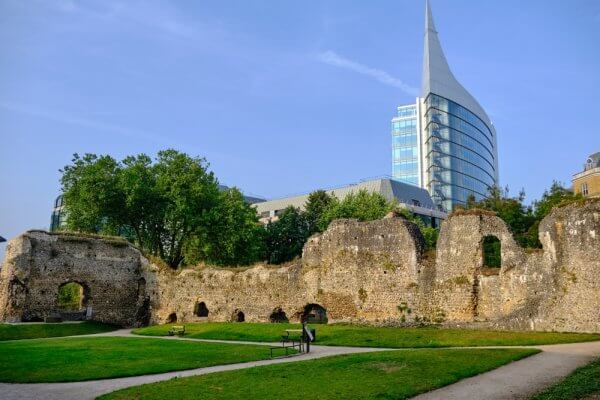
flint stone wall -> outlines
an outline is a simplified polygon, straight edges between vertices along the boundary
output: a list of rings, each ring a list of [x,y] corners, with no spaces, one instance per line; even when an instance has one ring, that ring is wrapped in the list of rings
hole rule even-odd
[[[540,223],[540,238],[544,248],[537,251],[526,251],[519,246],[502,220],[486,213],[468,213],[451,217],[443,223],[436,254],[423,254],[423,239],[415,225],[399,217],[367,222],[337,220],[322,234],[311,237],[305,246],[302,258],[282,266],[258,265],[244,269],[202,267],[186,268],[176,271],[151,264],[132,247],[91,240],[85,244],[68,242],[60,236],[31,231],[12,241],[0,274],[0,319],[24,319],[45,313],[54,306],[58,286],[68,280],[85,282],[90,288],[95,319],[131,326],[172,321],[233,321],[241,310],[246,321],[267,322],[274,311],[283,311],[289,320],[298,321],[308,305],[317,304],[325,308],[330,322],[356,322],[374,324],[438,323],[504,329],[600,332],[600,201],[556,209]],[[502,266],[494,275],[483,269],[482,241],[487,234],[497,237],[501,243]],[[200,302],[208,308],[208,316],[198,316]]]
[[[0,270],[0,319],[9,322],[42,320],[59,312],[58,293],[60,285],[75,281],[84,287],[85,305],[91,307],[92,319],[103,322],[126,326],[140,325],[136,321],[139,305],[138,287],[143,257],[137,250],[125,242],[97,239],[68,235],[57,235],[39,231],[30,231],[8,242],[4,263]]]

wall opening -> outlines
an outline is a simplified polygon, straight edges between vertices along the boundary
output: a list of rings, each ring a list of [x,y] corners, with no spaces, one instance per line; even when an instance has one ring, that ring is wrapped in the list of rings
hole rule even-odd
[[[276,307],[273,311],[269,317],[269,321],[272,323],[285,323],[289,322],[289,320],[285,312],[280,307]]]
[[[194,309],[194,314],[199,317],[208,317],[209,313],[209,311],[205,303],[206,302],[196,302]]]
[[[502,262],[501,257],[501,242],[496,236],[488,235],[483,238],[482,242],[483,258],[483,263],[482,274],[487,275],[498,275],[501,267]]]
[[[177,314],[173,312],[174,313],[169,314],[166,321],[167,324],[172,323],[176,323],[177,321]]]
[[[243,322],[245,321],[245,317],[244,313],[240,310],[235,310],[232,316],[231,321],[234,322]]]
[[[302,322],[317,324],[326,324],[328,321],[327,313],[325,308],[318,304],[309,304],[305,306],[304,311],[302,315]]]
[[[88,297],[88,291],[82,284],[75,282],[70,282],[63,284],[59,287],[57,304],[59,309],[63,311],[78,312],[83,310],[87,307]]]

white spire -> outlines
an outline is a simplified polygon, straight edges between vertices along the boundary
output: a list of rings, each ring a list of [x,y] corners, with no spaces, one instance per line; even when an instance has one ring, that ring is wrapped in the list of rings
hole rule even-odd
[[[441,46],[434,23],[430,6],[428,0],[426,0],[424,52],[423,61],[422,86],[422,91],[421,95],[424,99],[429,93],[433,93],[453,101],[468,109],[475,114],[487,124],[491,125],[490,119],[480,105],[473,97],[456,79],[450,69]]]

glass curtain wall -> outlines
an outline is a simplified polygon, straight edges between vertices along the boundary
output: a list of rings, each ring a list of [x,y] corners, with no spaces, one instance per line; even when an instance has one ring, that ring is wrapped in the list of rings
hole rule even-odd
[[[425,101],[426,106],[425,121],[425,132],[427,155],[427,187],[435,203],[441,206],[447,212],[452,211],[453,204],[464,204],[469,195],[474,195],[476,199],[480,200],[488,194],[488,189],[495,184],[494,156],[493,147],[494,140],[492,131],[482,120],[465,108],[454,102],[434,94],[429,94]]]
[[[398,113],[396,117],[392,119],[392,148],[393,178],[399,181],[415,185],[419,184],[418,146],[417,137],[417,110],[416,105],[398,107]]]

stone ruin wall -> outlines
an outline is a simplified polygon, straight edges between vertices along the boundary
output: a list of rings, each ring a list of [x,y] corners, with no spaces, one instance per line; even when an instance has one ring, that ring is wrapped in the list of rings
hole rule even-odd
[[[307,304],[318,304],[325,308],[330,322],[355,322],[375,324],[431,323],[504,329],[600,332],[600,202],[591,202],[582,206],[572,205],[555,210],[539,224],[543,251],[522,250],[503,221],[486,213],[469,213],[453,216],[443,223],[435,255],[423,253],[423,239],[415,225],[399,217],[367,222],[336,220],[324,234],[312,236],[304,247],[303,258],[281,266],[259,265],[243,269],[204,267],[186,268],[175,271],[149,263],[135,248],[91,239],[81,243],[69,241],[64,236],[35,232],[27,233],[12,241],[0,274],[0,319],[11,320],[42,315],[55,305],[58,287],[70,279],[89,285],[95,319],[130,326],[168,322],[174,313],[179,321],[230,321],[242,310],[246,321],[267,322],[272,312],[281,308],[291,321],[298,321]],[[488,276],[483,269],[482,238],[487,235],[494,235],[501,240],[502,266],[498,274]],[[203,301],[209,309],[208,317],[198,317],[194,310]]]
[[[61,285],[71,282],[80,283],[84,289],[85,304],[91,306],[94,320],[126,326],[134,326],[138,317],[139,300],[138,291],[145,289],[140,274],[143,259],[140,252],[124,241],[112,240],[103,240],[77,236],[49,234],[42,231],[30,231],[8,242],[5,259],[0,271],[0,319],[8,322],[41,320],[58,312],[58,292]]]

